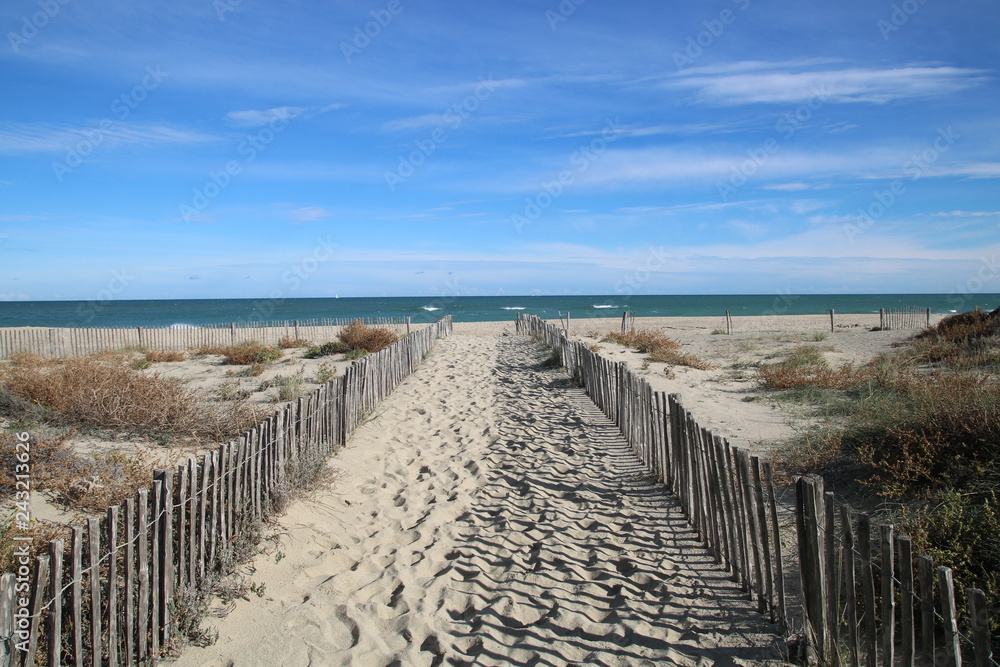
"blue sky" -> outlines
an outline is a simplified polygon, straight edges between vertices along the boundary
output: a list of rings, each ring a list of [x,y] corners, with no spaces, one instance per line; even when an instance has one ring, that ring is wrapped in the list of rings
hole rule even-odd
[[[489,2],[190,0],[8,0],[0,8],[4,37],[0,50],[0,299],[51,299],[311,296],[676,293],[1000,292],[1000,39],[1000,6],[994,0],[812,3],[753,0],[609,3],[596,0]]]

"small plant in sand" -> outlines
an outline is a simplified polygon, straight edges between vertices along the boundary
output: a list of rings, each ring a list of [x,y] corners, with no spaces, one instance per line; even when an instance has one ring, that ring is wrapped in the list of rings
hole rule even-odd
[[[277,390],[275,400],[281,402],[294,400],[303,393],[304,380],[301,368],[298,372],[293,375],[277,375],[272,382],[272,386]]]
[[[353,349],[349,349],[344,355],[344,360],[358,360],[363,358],[368,355],[368,351],[364,349],[358,348]]]
[[[287,335],[281,338],[278,343],[278,347],[282,349],[305,348],[311,347],[309,341],[299,338],[293,338]]]
[[[310,347],[303,356],[306,358],[316,358],[329,355],[346,353],[350,348],[344,343],[340,341],[332,341],[316,346]]]
[[[331,380],[336,377],[338,372],[336,367],[332,366],[327,363],[323,363],[316,369],[315,381],[320,384],[323,384]]]

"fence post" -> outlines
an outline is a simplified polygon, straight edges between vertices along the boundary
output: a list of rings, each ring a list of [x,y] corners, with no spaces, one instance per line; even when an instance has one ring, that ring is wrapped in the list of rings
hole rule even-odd
[[[886,312],[884,308],[879,308],[880,322],[880,330],[886,330]]]
[[[830,328],[831,332],[835,332],[834,316],[835,318],[835,310],[831,308],[829,312],[830,322]]]

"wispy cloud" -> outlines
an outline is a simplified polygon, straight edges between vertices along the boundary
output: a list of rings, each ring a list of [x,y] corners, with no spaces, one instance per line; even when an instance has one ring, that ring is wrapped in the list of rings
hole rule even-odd
[[[306,118],[333,110],[344,108],[344,104],[335,103],[330,105],[305,107],[297,106],[284,106],[261,110],[248,110],[230,111],[224,117],[227,123],[232,126],[241,128],[260,127],[277,120],[283,120],[291,118]]]
[[[315,222],[327,218],[334,217],[334,214],[321,207],[315,206],[303,207],[292,210],[287,213],[286,217],[294,222],[303,223]]]
[[[773,66],[766,63],[752,62],[736,68],[737,73],[694,68],[670,77],[662,85],[669,89],[693,92],[697,101],[714,106],[729,106],[760,103],[779,104],[798,104],[819,96],[826,102],[883,104],[894,101],[953,95],[985,83],[990,79],[985,70],[943,66],[913,66],[879,69],[860,67],[804,71],[790,63],[779,63]]]
[[[119,122],[110,127],[98,121],[88,125],[78,125],[39,123],[0,123],[0,154],[16,154],[58,152],[64,151],[82,141],[105,148],[118,148],[131,146],[146,148],[170,145],[193,145],[213,141],[215,137],[198,131],[167,125],[128,123]]]

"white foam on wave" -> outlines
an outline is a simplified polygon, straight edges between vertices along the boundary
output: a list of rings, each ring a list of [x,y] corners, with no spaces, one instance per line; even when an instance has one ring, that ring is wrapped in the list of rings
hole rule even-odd
[[[592,307],[596,309],[603,309],[618,308],[619,306],[611,304],[596,304],[592,306]]]
[[[507,310],[525,310],[525,307],[513,307],[507,306],[509,307],[503,307],[500,309]]]
[[[420,308],[426,311],[431,312],[441,309],[439,307],[429,306],[424,306]]]

